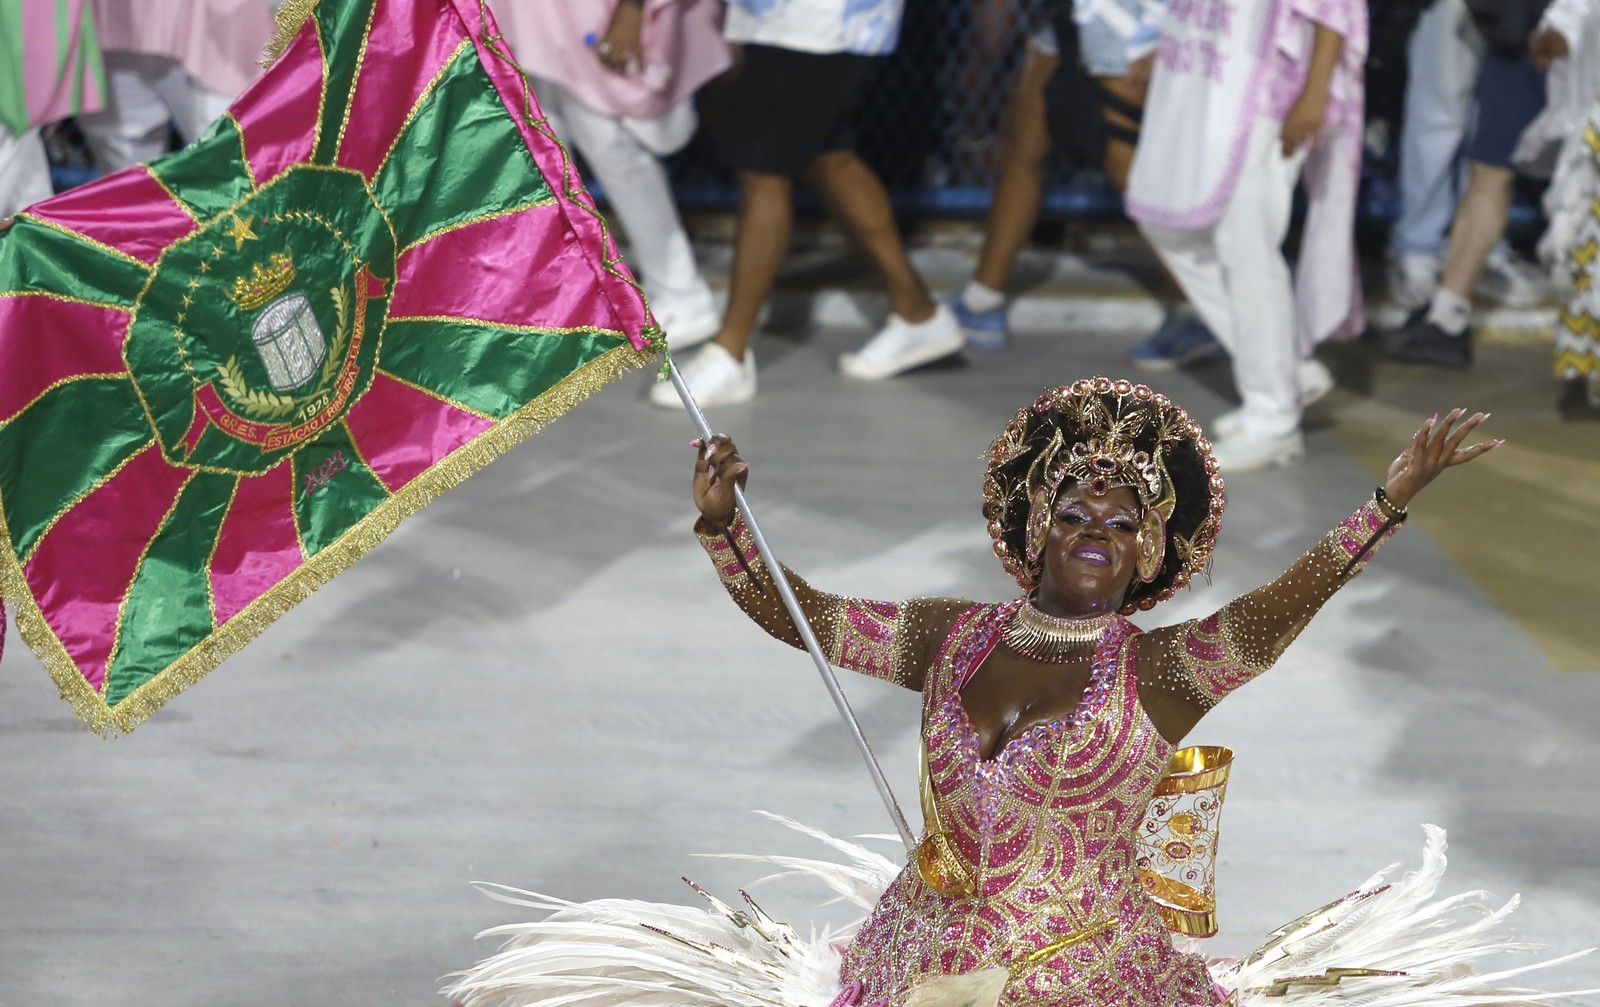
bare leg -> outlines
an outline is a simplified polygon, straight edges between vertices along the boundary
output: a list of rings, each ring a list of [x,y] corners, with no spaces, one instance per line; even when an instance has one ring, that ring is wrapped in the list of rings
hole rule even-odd
[[[985,225],[984,239],[974,280],[994,290],[1002,290],[1015,259],[1035,224],[1042,194],[1045,162],[1050,148],[1044,91],[1060,62],[1059,56],[1046,54],[1029,47],[1008,103],[1005,124],[1000,140],[1000,174]]]
[[[936,304],[911,262],[895,222],[886,190],[873,172],[852,150],[824,152],[813,161],[809,175],[824,194],[836,218],[859,248],[869,257],[887,288],[891,311],[912,323],[926,320],[935,313]]]
[[[1474,161],[1470,163],[1468,184],[1456,211],[1440,286],[1464,298],[1469,298],[1473,288],[1488,262],[1490,252],[1504,233],[1513,192],[1514,175],[1511,170]]]
[[[715,341],[737,359],[742,360],[763,305],[771,290],[779,267],[787,251],[792,227],[792,180],[784,176],[742,170],[739,174],[741,193],[728,305]]]
[[[1132,144],[1113,138],[1108,138],[1102,166],[1104,172],[1119,193],[1125,192],[1135,148]],[[1125,77],[1099,77],[1099,83],[1110,93],[1138,107],[1143,108],[1144,90],[1129,83]],[[1102,113],[1107,124],[1135,131],[1139,130],[1139,123],[1108,107]]]

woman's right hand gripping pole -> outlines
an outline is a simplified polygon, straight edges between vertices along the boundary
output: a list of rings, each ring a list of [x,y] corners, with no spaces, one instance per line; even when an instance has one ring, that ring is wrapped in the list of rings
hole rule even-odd
[[[742,486],[747,482],[749,465],[740,458],[736,446],[724,435],[718,434],[705,441],[697,439],[690,444],[697,449],[692,485],[692,496],[703,521],[713,532],[725,532],[732,526],[737,514],[734,490],[735,485]]]

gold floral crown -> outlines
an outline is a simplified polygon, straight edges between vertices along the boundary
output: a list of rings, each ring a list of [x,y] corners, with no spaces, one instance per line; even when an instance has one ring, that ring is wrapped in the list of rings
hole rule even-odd
[[[1069,480],[1097,496],[1123,486],[1132,490],[1140,502],[1139,578],[1123,611],[1147,608],[1166,598],[1207,568],[1223,509],[1222,483],[1208,442],[1185,410],[1146,386],[1097,376],[1045,391],[1032,405],[1022,408],[989,450],[984,490],[984,511],[997,555],[1025,590],[1034,587],[1042,573],[1041,552],[1053,518],[1056,497]]]

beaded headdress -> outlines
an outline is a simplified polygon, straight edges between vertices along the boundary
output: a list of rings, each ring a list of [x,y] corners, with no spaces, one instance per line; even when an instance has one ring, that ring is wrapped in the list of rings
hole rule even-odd
[[[1024,589],[1033,589],[1042,574],[1042,546],[1054,517],[1055,501],[1062,487],[1072,482],[1099,496],[1121,486],[1131,489],[1139,500],[1142,515],[1138,543],[1139,571],[1122,611],[1149,608],[1188,584],[1194,574],[1207,569],[1223,511],[1223,485],[1208,441],[1188,414],[1164,395],[1130,381],[1095,377],[1045,391],[1034,403],[1021,409],[988,451],[983,510],[998,558]]]

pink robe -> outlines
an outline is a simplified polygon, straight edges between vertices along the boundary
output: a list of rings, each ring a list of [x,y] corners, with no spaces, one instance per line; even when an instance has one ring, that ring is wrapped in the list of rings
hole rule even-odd
[[[257,62],[276,29],[268,0],[94,0],[94,10],[102,50],[127,51],[173,58],[202,86],[228,96],[240,95],[263,71]]]

